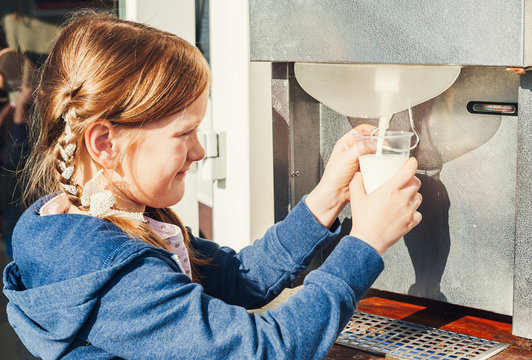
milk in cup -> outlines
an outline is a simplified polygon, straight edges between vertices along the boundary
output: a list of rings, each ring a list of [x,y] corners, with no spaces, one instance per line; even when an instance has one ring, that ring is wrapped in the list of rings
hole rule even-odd
[[[412,132],[402,131],[388,131],[379,129],[378,133],[355,134],[357,141],[357,145],[359,152],[360,171],[361,171],[366,192],[369,193],[373,191],[397,173],[401,167],[408,159],[410,151],[410,140],[413,134]]]

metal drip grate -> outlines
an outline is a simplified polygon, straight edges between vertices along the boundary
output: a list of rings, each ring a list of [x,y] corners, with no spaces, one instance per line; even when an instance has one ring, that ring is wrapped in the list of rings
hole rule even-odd
[[[475,360],[486,359],[509,347],[506,344],[416,324],[360,312],[356,312],[335,342],[383,357],[398,359],[435,360]]]

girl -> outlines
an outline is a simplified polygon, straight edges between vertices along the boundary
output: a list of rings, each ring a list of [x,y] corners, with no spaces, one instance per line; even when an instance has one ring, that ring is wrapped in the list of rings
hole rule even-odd
[[[358,170],[358,160],[352,131],[338,141],[319,185],[298,203],[285,220],[270,228],[263,238],[238,253],[190,234],[168,207],[182,199],[187,169],[205,155],[195,133],[206,109],[210,77],[207,64],[197,49],[176,36],[107,15],[91,13],[74,18],[61,33],[45,65],[36,97],[39,139],[28,170],[27,192],[44,196],[31,205],[18,222],[13,239],[14,260],[4,271],[4,291],[9,300],[8,319],[32,354],[45,359],[323,359],[356,308],[357,302],[383,269],[382,253],[422,219],[416,211],[421,201],[418,181],[414,176],[417,164],[412,158],[395,178],[369,196],[365,194]],[[303,288],[277,309],[258,314],[246,311],[266,304],[308,266],[314,254],[339,233],[338,214],[350,199],[352,203],[353,227],[350,236],[345,236],[320,268],[307,274]],[[353,131],[368,130],[367,125]]]

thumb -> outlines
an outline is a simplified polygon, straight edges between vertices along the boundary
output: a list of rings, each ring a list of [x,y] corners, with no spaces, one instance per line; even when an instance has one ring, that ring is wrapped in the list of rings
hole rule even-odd
[[[362,196],[366,194],[362,176],[360,172],[356,172],[349,186],[351,194],[351,200]]]

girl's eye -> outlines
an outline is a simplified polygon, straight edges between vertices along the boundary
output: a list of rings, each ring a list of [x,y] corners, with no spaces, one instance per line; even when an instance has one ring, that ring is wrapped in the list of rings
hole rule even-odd
[[[181,136],[187,137],[188,136],[192,134],[195,130],[193,130],[195,129],[191,130],[187,132],[182,134]]]

